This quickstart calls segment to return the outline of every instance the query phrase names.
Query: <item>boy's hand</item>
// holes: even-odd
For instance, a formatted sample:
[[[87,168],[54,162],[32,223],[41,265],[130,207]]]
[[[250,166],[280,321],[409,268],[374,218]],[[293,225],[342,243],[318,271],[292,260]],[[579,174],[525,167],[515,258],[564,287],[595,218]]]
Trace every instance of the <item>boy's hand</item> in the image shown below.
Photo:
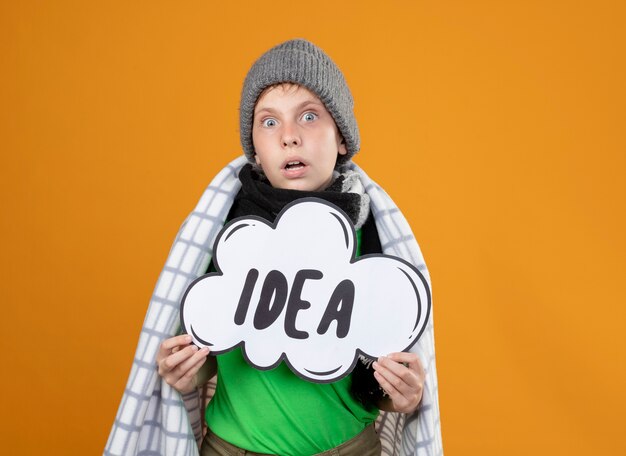
[[[190,392],[197,387],[196,375],[206,360],[210,350],[206,347],[199,350],[195,345],[191,345],[191,336],[187,335],[180,335],[165,340],[161,343],[157,357],[158,373],[167,383],[181,393],[186,393]]]
[[[390,396],[380,401],[379,406],[382,410],[410,413],[414,412],[417,408],[421,400],[422,396],[425,378],[425,372],[419,359],[416,354],[403,352],[389,354],[387,357],[381,357],[373,363],[374,372],[374,376],[380,385],[387,393]]]

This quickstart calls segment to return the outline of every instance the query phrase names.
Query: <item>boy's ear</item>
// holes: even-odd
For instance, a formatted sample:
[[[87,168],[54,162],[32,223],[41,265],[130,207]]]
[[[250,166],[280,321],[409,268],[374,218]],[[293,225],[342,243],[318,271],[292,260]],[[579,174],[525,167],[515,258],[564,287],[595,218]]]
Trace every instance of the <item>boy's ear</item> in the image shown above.
[[[345,142],[346,141],[342,138],[340,143],[338,147],[338,154],[341,155],[346,155],[347,153],[347,148]]]
[[[260,166],[261,164],[260,160],[259,155],[255,153],[254,157],[255,159],[256,164]]]

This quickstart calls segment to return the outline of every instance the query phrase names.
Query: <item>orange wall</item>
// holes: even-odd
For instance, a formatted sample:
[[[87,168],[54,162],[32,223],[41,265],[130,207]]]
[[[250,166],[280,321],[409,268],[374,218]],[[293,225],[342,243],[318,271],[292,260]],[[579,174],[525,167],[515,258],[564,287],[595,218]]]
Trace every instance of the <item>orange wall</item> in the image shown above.
[[[393,196],[408,218],[425,253],[433,281],[444,446],[448,455],[626,455],[623,412],[626,407],[625,319],[625,173],[624,106],[625,4],[620,1],[418,1],[380,2],[262,2],[229,6],[208,1],[0,2],[0,173],[3,252],[0,266],[4,332],[0,382],[2,454],[98,454],[102,450],[120,400],[151,291],[177,229],[213,175],[239,153],[237,113],[240,86],[248,66],[264,50],[288,37],[307,37],[325,49],[343,69],[355,96],[363,147],[356,161]]]

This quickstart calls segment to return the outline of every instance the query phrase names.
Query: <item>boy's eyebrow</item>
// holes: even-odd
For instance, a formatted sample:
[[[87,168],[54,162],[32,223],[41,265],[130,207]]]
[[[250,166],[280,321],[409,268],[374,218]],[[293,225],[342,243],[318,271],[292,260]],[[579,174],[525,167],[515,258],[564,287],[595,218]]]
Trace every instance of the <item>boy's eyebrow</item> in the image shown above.
[[[298,111],[309,105],[314,105],[318,107],[322,107],[324,106],[322,102],[318,100],[310,99],[312,100],[306,100],[296,106],[294,110]],[[266,111],[270,113],[274,113],[278,111],[270,106],[264,106],[262,105],[257,107],[254,112],[255,115],[261,112]]]

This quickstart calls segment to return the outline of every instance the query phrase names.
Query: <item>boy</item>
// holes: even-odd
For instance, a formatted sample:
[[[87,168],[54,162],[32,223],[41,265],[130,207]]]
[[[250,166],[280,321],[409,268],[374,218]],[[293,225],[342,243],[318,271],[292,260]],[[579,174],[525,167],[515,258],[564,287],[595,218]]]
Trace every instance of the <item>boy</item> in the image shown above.
[[[241,188],[235,197],[227,219],[254,214],[272,221],[285,205],[298,198],[313,196],[325,199],[343,209],[352,219],[358,234],[358,253],[364,254],[382,251],[375,221],[370,209],[370,199],[358,173],[351,169],[350,159],[359,149],[359,134],[353,112],[352,96],[339,69],[322,50],[306,40],[291,40],[268,50],[251,68],[244,83],[240,108],[240,135],[245,154],[250,163],[237,170]],[[393,353],[372,363],[360,363],[351,376],[332,384],[317,384],[306,382],[291,372],[284,363],[269,371],[259,371],[245,364],[240,349],[217,356],[218,387],[206,411],[208,431],[202,445],[202,455],[259,454],[332,454],[361,456],[380,454],[380,441],[372,426],[379,409],[394,412],[414,413],[422,398],[425,374],[419,359],[414,353]],[[167,383],[186,397],[194,397],[197,386],[215,373],[215,359],[206,348],[198,350],[186,334],[166,339],[160,344],[156,358],[159,374]]]

